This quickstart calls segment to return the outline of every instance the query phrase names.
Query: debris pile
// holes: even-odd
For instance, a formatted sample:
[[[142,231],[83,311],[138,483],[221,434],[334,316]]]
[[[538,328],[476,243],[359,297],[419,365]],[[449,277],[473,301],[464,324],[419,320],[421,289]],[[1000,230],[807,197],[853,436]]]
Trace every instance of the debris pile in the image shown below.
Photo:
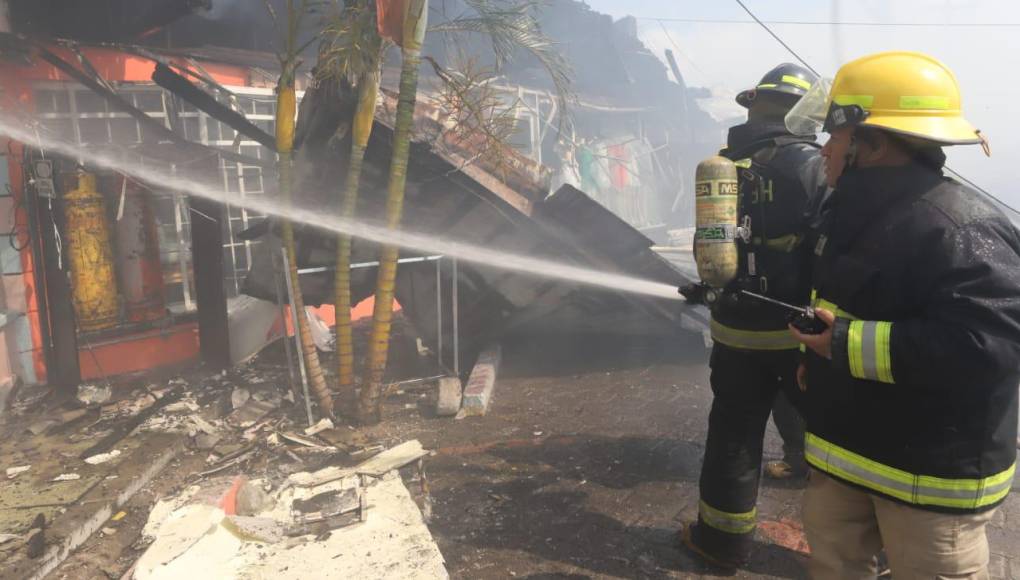
[[[428,454],[418,441],[408,441],[351,466],[330,465],[314,471],[286,472],[267,465],[266,478],[218,477],[204,479],[174,497],[161,500],[151,512],[142,536],[151,543],[134,566],[133,577],[139,580],[170,578],[273,577],[282,579],[379,577],[396,578],[446,578],[445,564],[420,511],[396,470],[419,461],[419,481],[424,482],[420,461]],[[276,432],[278,453],[286,455],[304,447],[336,458],[338,448],[316,444],[307,436]]]
[[[286,367],[255,362],[220,373],[195,372],[165,380],[132,385],[86,384],[71,396],[55,397],[46,403],[24,395],[4,429],[8,435],[2,508],[25,515],[0,529],[0,577],[44,576],[91,537],[117,539],[125,567],[133,562],[135,578],[272,576],[277,577],[322,577],[321,570],[307,562],[330,560],[337,577],[446,577],[444,562],[425,524],[432,512],[423,462],[429,453],[416,439],[390,447],[391,441],[374,441],[361,431],[326,418],[309,425],[304,402],[290,390]],[[388,394],[408,407],[430,412],[436,377],[391,384]],[[140,489],[150,490],[160,472],[161,490],[139,508],[124,505]],[[408,478],[421,488],[412,495],[396,471],[408,465]],[[137,515],[127,536],[121,519],[126,510]],[[137,536],[151,502],[158,500],[141,537]]]

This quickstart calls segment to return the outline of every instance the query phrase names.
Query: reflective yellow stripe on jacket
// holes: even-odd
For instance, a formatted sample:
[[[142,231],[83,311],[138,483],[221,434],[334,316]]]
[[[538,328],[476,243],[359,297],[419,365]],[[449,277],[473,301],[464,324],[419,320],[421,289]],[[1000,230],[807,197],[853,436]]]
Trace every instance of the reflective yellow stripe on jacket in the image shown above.
[[[788,330],[762,331],[751,331],[732,328],[719,323],[713,319],[710,325],[711,333],[713,340],[730,347],[749,350],[789,350],[796,349],[799,343],[793,338]]]
[[[849,327],[847,345],[849,365],[852,376],[859,379],[879,381],[886,383],[894,383],[891,364],[890,338],[892,326],[892,322],[866,321],[852,321]]]
[[[812,289],[810,303],[813,308],[827,310],[833,313],[838,317],[844,318],[852,320],[857,320],[857,317],[841,309],[835,304],[824,299],[818,298],[818,293],[816,289]],[[806,346],[800,343],[799,348],[801,352],[806,352]]]
[[[710,506],[702,500],[699,505],[699,515],[704,523],[716,529],[726,533],[735,534],[746,534],[754,531],[756,520],[756,508],[744,513],[731,513],[716,509]]]
[[[824,299],[818,298],[818,294],[816,289],[812,289],[811,294],[811,304],[813,308],[822,309],[832,312],[838,317],[853,320],[857,320],[859,318],[841,309],[835,304]]]
[[[838,317],[850,319],[847,343],[847,353],[851,375],[855,378],[890,383],[895,383],[892,373],[890,340],[892,323],[881,321],[862,321],[857,317],[841,309],[834,303],[818,298],[817,291],[813,289],[811,297],[812,307],[831,311]]]
[[[963,509],[977,509],[998,503],[1009,493],[1015,470],[1015,464],[1006,470],[982,479],[954,479],[914,474],[880,463],[831,443],[811,433],[806,434],[806,460],[815,468],[839,478],[911,504]]]

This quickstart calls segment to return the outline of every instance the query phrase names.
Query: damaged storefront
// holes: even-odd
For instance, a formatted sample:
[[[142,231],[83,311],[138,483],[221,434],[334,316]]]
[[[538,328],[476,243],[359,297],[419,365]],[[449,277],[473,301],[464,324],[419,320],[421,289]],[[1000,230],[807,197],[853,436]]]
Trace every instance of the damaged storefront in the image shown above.
[[[10,224],[4,269],[7,321],[5,331],[12,374],[26,384],[46,383],[53,378],[72,386],[82,380],[195,363],[200,357],[197,316],[202,288],[196,278],[207,272],[217,277],[219,287],[209,301],[237,300],[257,241],[239,239],[238,234],[265,218],[242,207],[204,208],[183,194],[54,154],[31,143],[10,142],[5,151],[7,218]],[[74,46],[28,49],[21,60],[12,54],[3,64],[6,98],[35,115],[40,136],[146,160],[175,172],[206,171],[218,175],[224,191],[244,197],[267,195],[267,182],[273,181],[274,154],[267,147],[237,132],[152,82],[157,59],[171,62],[224,91],[214,93],[255,126],[271,133],[276,110],[272,90],[265,86],[265,76],[242,66],[117,50]],[[195,260],[195,221],[222,250],[205,268]],[[184,156],[171,145],[176,141],[193,144]],[[229,362],[229,351],[219,359]]]

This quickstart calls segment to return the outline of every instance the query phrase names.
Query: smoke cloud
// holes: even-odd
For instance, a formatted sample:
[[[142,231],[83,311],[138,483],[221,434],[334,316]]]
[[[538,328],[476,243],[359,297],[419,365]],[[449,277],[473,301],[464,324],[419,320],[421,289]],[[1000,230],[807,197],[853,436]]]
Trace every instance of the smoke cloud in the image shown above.
[[[253,9],[258,9],[265,10],[265,4],[259,0],[212,0],[210,9],[199,11],[200,15],[210,20],[218,20],[230,15],[235,15],[239,12],[249,11]]]

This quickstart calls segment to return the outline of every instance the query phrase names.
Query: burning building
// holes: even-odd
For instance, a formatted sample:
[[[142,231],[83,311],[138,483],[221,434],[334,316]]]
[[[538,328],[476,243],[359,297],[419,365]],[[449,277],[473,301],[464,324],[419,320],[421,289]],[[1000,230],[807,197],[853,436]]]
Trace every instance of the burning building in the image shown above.
[[[4,151],[7,193],[0,201],[10,227],[2,247],[6,360],[0,361],[0,374],[26,382],[73,386],[82,380],[204,361],[222,366],[241,359],[286,330],[279,311],[273,233],[264,216],[238,205],[227,207],[47,151],[37,143],[9,141]],[[684,87],[667,79],[665,67],[641,46],[626,21],[616,23],[575,1],[553,3],[546,26],[574,61],[579,99],[568,123],[527,58],[503,71],[499,87],[515,110],[516,130],[500,171],[472,160],[474,152],[445,138],[442,114],[424,93],[420,98],[418,139],[413,148],[407,213],[420,231],[442,232],[471,243],[674,283],[685,277],[651,251],[648,236],[683,223],[685,169],[711,149],[719,131]],[[269,52],[274,35],[269,14],[239,4],[190,0],[138,2],[106,1],[84,13],[74,1],[23,2],[4,2],[1,75],[5,108],[28,113],[40,135],[153,163],[168,170],[214,177],[237,199],[273,197],[275,178],[273,142],[277,61]],[[473,264],[407,263],[400,270],[397,298],[425,340],[452,344],[461,337],[467,357],[500,332],[534,322],[584,324],[629,321],[644,332],[656,324],[667,333],[679,314],[662,303]],[[311,230],[301,233],[301,283],[312,305],[331,298],[331,240]],[[339,146],[329,135],[310,135],[303,154],[307,173],[316,175],[302,203],[330,204],[342,166],[329,162]],[[392,128],[393,97],[387,92],[369,149],[365,191],[382,192]],[[370,295],[374,276],[369,268],[355,272],[355,298]],[[381,196],[368,194],[360,211],[368,218],[381,212]],[[372,262],[377,248],[363,242],[355,246],[355,262]],[[444,63],[451,57],[438,38],[425,47]],[[316,126],[320,113],[305,107],[306,126]],[[457,307],[442,306],[457,291]]]

